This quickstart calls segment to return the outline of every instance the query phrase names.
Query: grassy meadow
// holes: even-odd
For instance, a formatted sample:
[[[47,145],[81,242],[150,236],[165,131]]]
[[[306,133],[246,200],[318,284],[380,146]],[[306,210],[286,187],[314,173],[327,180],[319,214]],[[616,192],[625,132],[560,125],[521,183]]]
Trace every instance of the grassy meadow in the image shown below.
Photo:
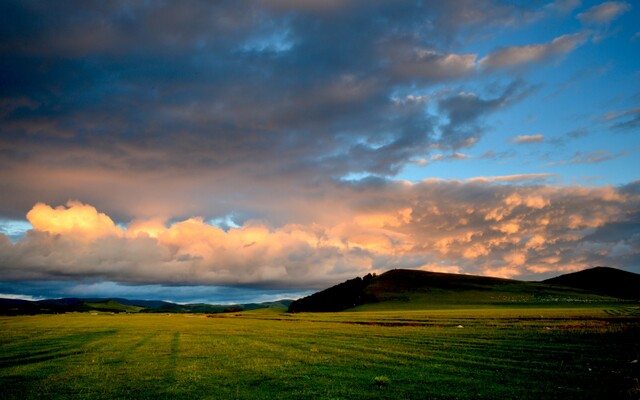
[[[51,315],[0,317],[0,399],[7,399],[199,399],[561,399],[640,399],[640,368],[636,360],[640,359],[640,307],[630,302],[616,305],[557,307],[488,307],[469,309],[381,311],[361,310],[352,312],[288,314],[277,310],[261,310],[230,314],[205,315],[191,314],[128,314],[74,313]]]

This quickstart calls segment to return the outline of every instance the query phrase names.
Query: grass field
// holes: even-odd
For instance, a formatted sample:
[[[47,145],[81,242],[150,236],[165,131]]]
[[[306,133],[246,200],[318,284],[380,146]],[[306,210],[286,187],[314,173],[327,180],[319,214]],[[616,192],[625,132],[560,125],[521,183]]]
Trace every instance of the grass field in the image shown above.
[[[189,399],[203,398],[222,399],[499,399],[640,399],[639,366],[640,350],[640,307],[629,304],[561,308],[545,307],[495,307],[418,311],[367,311],[318,314],[312,313],[288,314],[271,310],[263,310],[214,316],[174,314],[104,314],[78,313],[0,318],[0,399],[112,399],[116,398]]]

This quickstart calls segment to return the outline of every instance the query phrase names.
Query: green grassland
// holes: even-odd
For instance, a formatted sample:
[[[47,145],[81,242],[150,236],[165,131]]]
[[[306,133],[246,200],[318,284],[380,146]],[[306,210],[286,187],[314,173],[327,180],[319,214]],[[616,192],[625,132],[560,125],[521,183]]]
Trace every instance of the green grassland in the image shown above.
[[[352,312],[291,314],[276,310],[260,310],[231,314],[202,315],[192,314],[139,314],[73,313],[54,315],[0,317],[0,399],[107,399],[124,398],[183,399],[487,399],[640,399],[638,360],[640,356],[640,307],[635,303],[604,304],[534,307],[516,306],[420,310],[386,311],[356,310]]]

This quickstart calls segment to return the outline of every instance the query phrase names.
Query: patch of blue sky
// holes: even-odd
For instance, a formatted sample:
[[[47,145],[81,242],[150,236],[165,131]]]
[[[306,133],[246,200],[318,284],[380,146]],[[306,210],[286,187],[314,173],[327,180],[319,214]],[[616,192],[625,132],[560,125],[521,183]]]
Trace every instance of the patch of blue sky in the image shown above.
[[[265,34],[257,35],[247,40],[242,46],[242,51],[272,52],[276,53],[285,52],[291,49],[295,44],[288,29],[281,29]]]
[[[235,216],[232,214],[228,214],[223,216],[210,219],[206,221],[209,224],[217,227],[226,231],[232,228],[240,228],[241,226],[234,220]]]
[[[24,236],[28,230],[33,229],[32,225],[28,222],[23,220],[18,220],[0,219],[0,232],[8,237],[14,241],[18,240]]]
[[[369,178],[378,178],[379,176],[374,174],[362,172],[358,172],[356,173],[352,172],[347,174],[340,178],[341,181],[348,182],[356,182]]]

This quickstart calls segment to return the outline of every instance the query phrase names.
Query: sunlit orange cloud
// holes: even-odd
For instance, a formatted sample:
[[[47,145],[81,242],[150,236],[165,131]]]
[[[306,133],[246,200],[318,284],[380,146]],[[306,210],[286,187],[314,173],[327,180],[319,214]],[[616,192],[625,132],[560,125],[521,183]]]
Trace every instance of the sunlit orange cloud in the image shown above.
[[[106,215],[98,212],[95,208],[89,205],[85,205],[77,201],[68,201],[67,207],[61,206],[54,208],[42,203],[37,204],[27,213],[27,218],[31,224],[36,230],[48,232],[52,234],[57,234],[72,235],[79,239],[93,239],[101,237],[110,236],[122,237],[125,234],[121,227],[116,226],[112,219]]]
[[[128,224],[127,229],[127,237],[131,237],[146,236],[156,238],[167,230],[165,218],[150,218],[152,219],[140,220],[142,219],[135,220]]]

